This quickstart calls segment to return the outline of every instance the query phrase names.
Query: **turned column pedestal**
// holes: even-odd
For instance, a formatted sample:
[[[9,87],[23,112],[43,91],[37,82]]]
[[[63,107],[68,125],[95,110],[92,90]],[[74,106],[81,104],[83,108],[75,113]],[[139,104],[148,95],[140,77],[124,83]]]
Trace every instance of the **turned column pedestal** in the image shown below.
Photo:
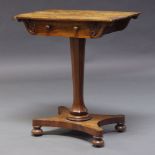
[[[69,116],[67,118],[68,120],[75,121],[86,121],[90,119],[91,119],[91,117],[88,113],[88,111],[84,103],[83,91],[84,79],[84,70],[85,52],[85,46],[86,40],[82,38],[70,38],[71,55],[72,65],[72,70],[73,88],[73,104],[71,109],[70,112]]]

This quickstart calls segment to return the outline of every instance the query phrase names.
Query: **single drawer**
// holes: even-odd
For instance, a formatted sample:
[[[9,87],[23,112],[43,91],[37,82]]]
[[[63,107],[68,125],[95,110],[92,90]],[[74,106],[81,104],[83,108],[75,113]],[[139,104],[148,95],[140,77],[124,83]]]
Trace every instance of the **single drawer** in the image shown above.
[[[38,35],[53,36],[73,37],[80,38],[97,38],[102,36],[103,32],[107,26],[107,24],[100,22],[87,22],[69,21],[70,22],[62,21],[49,21],[31,20],[24,20],[25,25],[28,31],[29,32],[34,35]]]

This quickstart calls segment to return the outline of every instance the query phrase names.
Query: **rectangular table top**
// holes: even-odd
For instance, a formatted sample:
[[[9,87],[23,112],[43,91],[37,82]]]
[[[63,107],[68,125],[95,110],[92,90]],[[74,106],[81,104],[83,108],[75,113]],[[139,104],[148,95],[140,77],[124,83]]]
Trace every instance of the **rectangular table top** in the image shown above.
[[[92,21],[107,22],[111,22],[123,19],[130,18],[135,18],[141,13],[137,12],[132,12],[114,11],[102,11],[84,10],[46,10],[44,11],[39,11],[28,13],[26,13],[15,16],[16,19],[21,20],[31,19],[34,20],[51,20],[58,21],[56,20],[63,21]]]

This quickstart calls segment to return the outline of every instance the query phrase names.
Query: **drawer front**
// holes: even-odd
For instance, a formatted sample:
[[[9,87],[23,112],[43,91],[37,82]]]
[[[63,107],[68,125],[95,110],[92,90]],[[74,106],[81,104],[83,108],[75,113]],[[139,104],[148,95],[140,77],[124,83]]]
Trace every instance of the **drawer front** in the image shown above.
[[[30,20],[26,20],[28,21],[24,21],[26,27],[29,32],[34,35],[54,36],[72,37],[81,38],[96,38],[100,37],[104,30],[106,26],[104,23],[96,22],[74,22],[56,21],[44,21]]]

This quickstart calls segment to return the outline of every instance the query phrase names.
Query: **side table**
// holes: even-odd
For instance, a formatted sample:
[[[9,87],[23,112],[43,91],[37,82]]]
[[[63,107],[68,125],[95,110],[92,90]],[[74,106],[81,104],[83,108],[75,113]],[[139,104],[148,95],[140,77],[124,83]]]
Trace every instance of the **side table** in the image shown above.
[[[101,37],[105,34],[111,33],[116,31],[120,31],[126,28],[131,18],[137,18],[140,13],[138,12],[129,12],[109,11],[69,10],[46,10],[44,11],[39,11],[30,13],[26,13],[15,16],[17,20],[24,23],[28,32],[33,35],[56,36],[69,37],[70,41],[72,66],[73,92],[73,103],[71,109],[61,106],[58,109],[58,115],[51,117],[37,119],[33,120],[33,127],[32,134],[35,136],[39,136],[43,135],[43,131],[40,127],[59,127],[81,131],[89,134],[93,136],[92,142],[93,146],[100,147],[104,145],[103,136],[104,130],[100,127],[103,125],[112,124],[116,124],[115,128],[117,132],[122,132],[126,130],[125,121],[125,115],[107,115],[89,114],[87,109],[84,103],[83,91],[84,79],[84,74],[85,48],[86,38],[97,38]]]

